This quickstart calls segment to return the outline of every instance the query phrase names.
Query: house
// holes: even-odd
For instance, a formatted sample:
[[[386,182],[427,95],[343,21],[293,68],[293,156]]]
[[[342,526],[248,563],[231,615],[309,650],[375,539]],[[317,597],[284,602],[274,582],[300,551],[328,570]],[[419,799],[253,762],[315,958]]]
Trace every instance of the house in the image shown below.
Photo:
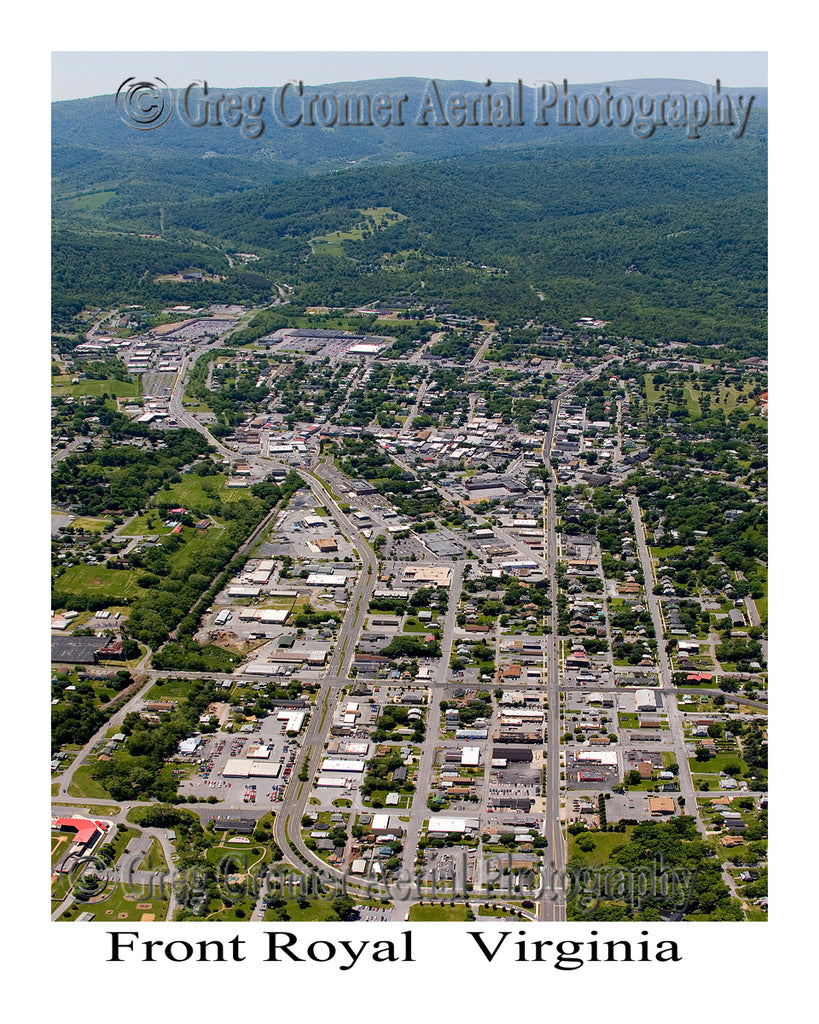
[[[745,625],[745,618],[742,611],[737,608],[732,608],[728,614],[733,627],[740,628]]]

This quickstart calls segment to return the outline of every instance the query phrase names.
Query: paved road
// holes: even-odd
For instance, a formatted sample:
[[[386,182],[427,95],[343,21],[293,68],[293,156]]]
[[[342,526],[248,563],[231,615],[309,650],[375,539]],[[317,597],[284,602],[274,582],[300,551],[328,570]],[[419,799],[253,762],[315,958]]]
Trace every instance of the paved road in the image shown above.
[[[546,777],[543,792],[544,819],[543,834],[548,842],[546,859],[553,873],[552,878],[544,880],[546,886],[540,904],[540,913],[543,920],[566,921],[566,900],[560,882],[564,878],[566,866],[566,839],[562,829],[561,815],[560,764],[560,680],[558,612],[556,503],[554,473],[550,473],[547,492],[544,501],[544,522],[549,594],[551,604],[546,642],[546,669],[547,703],[546,730],[547,740],[545,757]],[[560,403],[559,397],[554,402],[542,450],[544,464],[548,467]]]
[[[443,621],[441,645],[442,653],[437,665],[431,689],[431,700],[427,710],[426,740],[423,746],[418,769],[418,782],[409,814],[409,822],[404,824],[406,833],[403,851],[403,872],[405,877],[414,878],[418,864],[418,843],[423,824],[433,814],[426,806],[432,787],[435,751],[439,745],[438,740],[440,725],[440,703],[444,692],[443,687],[447,683],[457,613],[461,592],[465,561],[452,562],[452,575],[447,610]],[[392,919],[403,919],[403,911],[407,909],[397,901]]]
[[[659,600],[653,593],[654,576],[638,499],[633,495],[630,502],[641,567],[643,572],[645,594],[656,636],[658,662],[665,705],[679,771],[680,792],[684,802],[684,812],[694,817],[700,832],[706,833],[698,812],[696,796],[689,765],[685,739],[668,657]]]

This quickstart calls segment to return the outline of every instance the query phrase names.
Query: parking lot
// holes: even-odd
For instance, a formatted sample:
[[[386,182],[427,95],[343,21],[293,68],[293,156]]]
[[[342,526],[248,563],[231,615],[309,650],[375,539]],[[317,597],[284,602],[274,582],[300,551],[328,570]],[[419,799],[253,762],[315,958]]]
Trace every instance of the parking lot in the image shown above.
[[[194,796],[201,801],[215,795],[223,807],[243,807],[254,806],[266,811],[283,800],[285,789],[290,779],[298,748],[298,740],[286,736],[286,723],[278,721],[275,713],[258,722],[254,733],[244,734],[218,732],[209,737],[197,752],[196,767],[190,778],[180,784],[179,791],[182,796]],[[222,772],[229,758],[247,758],[248,747],[261,745],[269,748],[269,757],[258,762],[267,765],[279,764],[281,769],[277,777],[224,777]]]

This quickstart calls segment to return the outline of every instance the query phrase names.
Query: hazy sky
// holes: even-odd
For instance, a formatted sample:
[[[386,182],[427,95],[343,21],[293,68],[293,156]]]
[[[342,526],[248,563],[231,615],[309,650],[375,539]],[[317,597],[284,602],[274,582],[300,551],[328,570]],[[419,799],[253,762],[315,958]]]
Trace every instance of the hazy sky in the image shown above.
[[[172,88],[180,88],[194,80],[205,79],[219,87],[274,86],[296,78],[313,85],[373,78],[408,76],[424,78],[508,81],[521,79],[528,85],[539,78],[581,84],[625,79],[666,77],[697,80],[709,84],[719,78],[724,86],[767,86],[767,54],[763,52],[650,52],[476,52],[172,52],[168,51],[66,52],[52,53],[52,99],[60,100],[115,93],[121,82],[130,77],[160,77]]]

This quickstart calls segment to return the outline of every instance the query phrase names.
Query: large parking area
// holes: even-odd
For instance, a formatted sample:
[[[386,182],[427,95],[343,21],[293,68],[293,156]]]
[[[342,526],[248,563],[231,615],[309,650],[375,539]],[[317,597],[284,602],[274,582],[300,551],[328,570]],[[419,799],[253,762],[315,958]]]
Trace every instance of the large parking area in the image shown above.
[[[197,752],[196,767],[190,778],[180,783],[179,792],[184,797],[194,796],[201,801],[213,796],[220,800],[220,808],[238,808],[259,807],[263,812],[280,803],[290,778],[299,746],[297,739],[286,735],[286,722],[278,720],[277,711],[256,723],[252,733],[228,733],[219,731],[209,736]],[[265,766],[261,771],[272,772],[279,766],[278,775],[255,775],[250,772],[247,777],[223,775],[224,770],[230,758]],[[255,758],[248,755],[257,747],[266,747],[267,756]]]

